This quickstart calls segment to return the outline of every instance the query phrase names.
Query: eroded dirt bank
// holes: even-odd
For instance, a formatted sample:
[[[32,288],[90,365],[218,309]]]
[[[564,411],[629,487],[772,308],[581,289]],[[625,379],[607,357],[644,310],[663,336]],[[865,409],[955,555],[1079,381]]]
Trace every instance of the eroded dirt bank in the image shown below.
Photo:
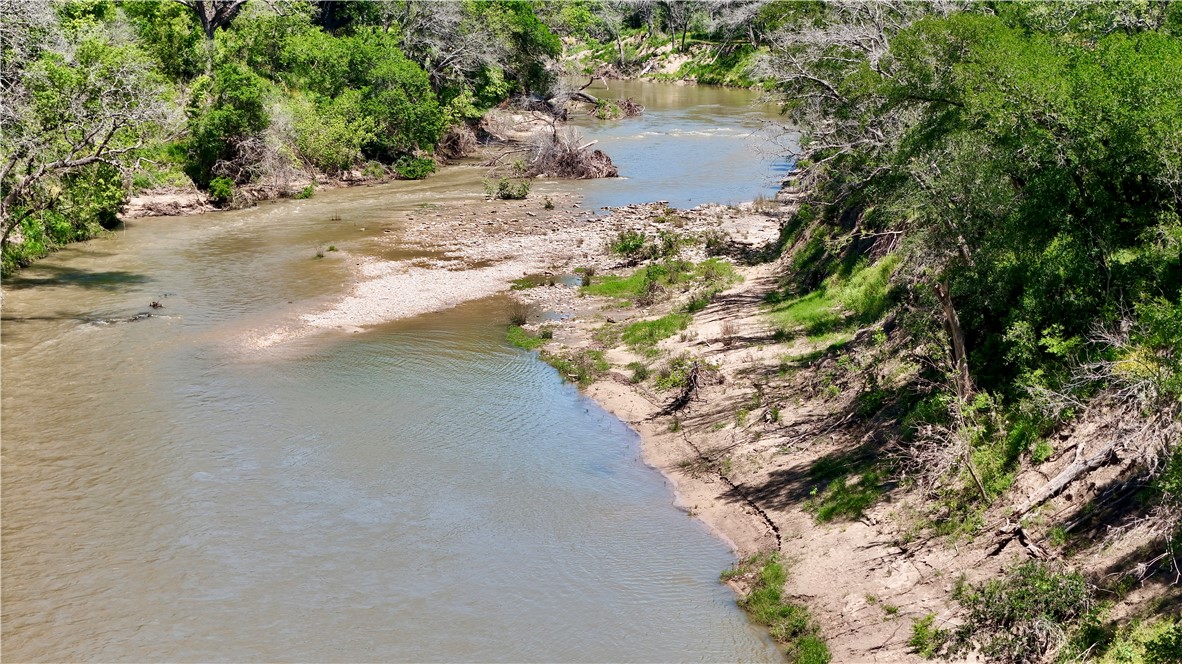
[[[931,525],[940,503],[926,486],[875,471],[875,461],[894,449],[901,426],[890,409],[868,407],[868,395],[902,386],[915,371],[893,316],[863,328],[812,337],[786,329],[769,317],[768,296],[781,291],[793,257],[790,247],[776,262],[758,263],[760,243],[774,239],[787,206],[764,202],[741,208],[704,208],[685,213],[686,229],[716,228],[729,239],[712,247],[729,255],[743,281],[714,294],[705,305],[694,278],[666,283],[648,298],[623,293],[562,299],[561,305],[576,314],[557,321],[539,318],[526,325],[544,355],[572,380],[582,380],[589,395],[642,434],[645,459],[675,481],[679,504],[730,542],[741,557],[775,551],[790,569],[784,595],[809,609],[836,662],[925,661],[910,642],[915,622],[928,618],[947,628],[965,620],[965,611],[954,599],[956,587],[1002,577],[1016,565],[1033,560],[1077,570],[1097,579],[1121,577],[1124,561],[1143,556],[1154,535],[1141,526],[1114,532],[1104,514],[1120,508],[1120,496],[1110,489],[1136,463],[1132,452],[1117,454],[1109,464],[1020,521],[1013,513],[1076,459],[1100,449],[1131,426],[1118,412],[1097,408],[1057,435],[1053,454],[1018,473],[1011,488],[973,523],[943,533]],[[1138,615],[1146,606],[1177,607],[1178,591],[1163,574],[1130,583],[1106,610],[1113,619]],[[655,238],[672,230],[660,205],[629,211],[634,225]],[[676,257],[653,260],[639,266],[617,266],[613,273],[626,276],[672,260],[702,261],[704,246],[691,244]],[[1069,545],[1051,526],[1066,514],[1074,518]],[[518,292],[526,300],[552,289],[541,287]],[[602,255],[590,263],[611,270],[611,257]],[[735,587],[743,593],[750,578],[738,577]],[[591,282],[604,283],[603,269]]]

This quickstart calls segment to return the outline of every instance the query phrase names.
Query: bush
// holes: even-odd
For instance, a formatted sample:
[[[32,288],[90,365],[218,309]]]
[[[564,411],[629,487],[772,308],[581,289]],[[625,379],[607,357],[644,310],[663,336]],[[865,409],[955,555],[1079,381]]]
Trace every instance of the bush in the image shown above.
[[[234,189],[234,184],[232,180],[226,177],[218,177],[209,181],[208,190],[211,200],[219,207],[224,207],[230,203],[233,199]]]
[[[361,114],[360,108],[362,93],[356,90],[346,90],[337,97],[320,103],[314,110],[305,106],[297,111],[295,126],[297,146],[306,160],[321,171],[334,174],[349,170],[362,160],[362,148],[373,136],[377,126],[374,120]]]
[[[914,652],[927,659],[935,657],[943,650],[950,636],[948,631],[933,626],[936,616],[935,614],[928,614],[915,622],[912,627],[912,635],[908,640],[908,644]]]
[[[523,179],[517,180],[506,178],[502,178],[497,181],[484,181],[486,194],[495,199],[516,200],[525,199],[528,195],[530,188],[530,184],[529,180]]]
[[[206,77],[199,77],[194,83],[192,97],[188,108],[190,136],[188,143],[185,171],[197,186],[207,189],[215,177],[214,167],[223,161],[233,165],[238,159],[238,145],[245,140],[260,134],[269,124],[264,103],[265,82],[251,71],[235,63],[229,63],[218,68],[212,82]]]
[[[291,197],[298,200],[303,200],[312,198],[315,192],[315,184],[309,184]]]
[[[965,624],[956,630],[949,642],[949,655],[965,652],[975,643],[979,643],[981,652],[989,661],[1015,664],[1037,662],[1064,643],[1066,630],[1086,615],[1093,605],[1092,590],[1080,573],[1059,572],[1042,563],[1031,561],[1012,568],[1003,579],[990,580],[978,587],[960,587],[953,596],[967,609]]]
[[[646,236],[642,233],[637,231],[620,231],[614,240],[610,243],[608,248],[611,253],[635,259],[640,257],[644,254],[647,240]]]
[[[428,158],[405,155],[398,159],[394,167],[400,178],[410,180],[417,180],[425,178],[428,175],[435,172],[436,166],[434,160]]]

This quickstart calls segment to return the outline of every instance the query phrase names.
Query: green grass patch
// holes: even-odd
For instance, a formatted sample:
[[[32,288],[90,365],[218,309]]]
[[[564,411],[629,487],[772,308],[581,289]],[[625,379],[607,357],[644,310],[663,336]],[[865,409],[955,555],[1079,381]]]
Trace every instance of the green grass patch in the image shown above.
[[[783,330],[801,332],[812,337],[818,337],[836,332],[850,325],[871,323],[881,318],[891,306],[890,277],[900,260],[892,253],[873,264],[858,264],[846,278],[836,274],[826,279],[818,289],[799,297],[788,297],[783,293],[773,294],[769,299],[768,316],[776,326]]]
[[[737,47],[720,45],[695,50],[693,57],[682,65],[674,76],[675,79],[691,79],[701,84],[749,88],[755,86],[759,83],[750,76],[751,67],[758,51],[754,46],[742,45]]]
[[[547,353],[543,351],[540,355],[542,359],[555,368],[563,379],[577,383],[581,388],[586,386],[611,369],[610,365],[605,358],[604,352],[596,350],[581,350],[559,354]]]
[[[810,335],[817,335],[832,331],[843,321],[837,310],[837,299],[824,288],[773,307],[769,312],[769,317],[777,327],[787,330],[801,330]]]
[[[628,304],[641,299],[655,287],[666,290],[687,291],[696,288],[707,295],[703,307],[716,293],[742,280],[733,265],[718,258],[711,258],[696,264],[673,259],[647,265],[627,275],[608,275],[597,277],[595,283],[580,288],[583,294],[616,299],[622,304]]]
[[[724,581],[742,577],[750,580],[751,585],[748,593],[739,603],[749,614],[754,621],[767,627],[770,635],[778,642],[784,645],[789,660],[802,664],[826,664],[831,661],[831,655],[806,607],[786,600],[783,596],[783,587],[787,579],[787,571],[777,555],[773,553],[754,556],[743,561],[736,567],[723,573],[722,577]]]
[[[823,523],[841,518],[853,520],[860,517],[864,511],[875,504],[884,492],[883,482],[884,478],[879,470],[871,470],[860,474],[851,474],[831,481],[826,488],[805,502],[804,508],[813,513],[818,523]]]
[[[527,350],[536,350],[546,344],[548,340],[538,336],[532,335],[522,327],[515,325],[510,325],[507,332],[507,341],[514,346]]]
[[[636,322],[629,325],[622,332],[621,339],[632,349],[642,352],[652,351],[660,340],[667,338],[688,327],[692,319],[691,315],[673,313],[654,320]]]

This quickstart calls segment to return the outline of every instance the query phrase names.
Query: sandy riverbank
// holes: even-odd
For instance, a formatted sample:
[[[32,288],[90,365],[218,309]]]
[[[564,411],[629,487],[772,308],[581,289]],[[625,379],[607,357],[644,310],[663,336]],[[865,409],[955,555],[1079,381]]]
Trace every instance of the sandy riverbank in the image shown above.
[[[704,206],[671,214],[664,204],[632,205],[596,215],[584,209],[574,194],[538,194],[521,201],[487,200],[477,203],[435,205],[428,211],[391,212],[390,231],[372,240],[380,246],[424,253],[425,258],[398,260],[342,256],[357,263],[348,292],[318,310],[303,312],[295,322],[252,338],[254,347],[278,346],[289,339],[327,331],[351,331],[505,292],[534,306],[535,317],[525,327],[536,331],[543,322],[554,334],[545,351],[560,353],[592,348],[602,351],[613,369],[587,387],[585,393],[640,433],[644,459],[674,482],[679,506],[714,529],[740,556],[778,550],[793,565],[789,589],[794,599],[810,606],[837,661],[917,661],[907,650],[911,619],[932,612],[945,615],[945,588],[968,564],[945,555],[942,549],[908,553],[897,546],[889,501],[867,512],[865,520],[820,526],[803,506],[814,486],[807,469],[819,458],[850,445],[850,430],[818,431],[813,425],[830,421],[843,405],[774,378],[786,352],[805,350],[807,341],[776,339],[760,308],[766,293],[775,288],[781,264],[735,265],[744,282],[718,294],[682,332],[657,344],[657,357],[638,353],[617,342],[605,344],[601,330],[661,316],[679,306],[688,294],[672,293],[648,307],[620,306],[613,301],[581,296],[578,287],[556,278],[552,284],[511,291],[515,281],[526,275],[568,275],[578,268],[593,267],[598,274],[627,274],[635,268],[607,250],[610,240],[626,229],[654,238],[665,231],[688,239],[680,257],[695,262],[705,259],[704,235],[722,236],[733,255],[753,252],[778,237],[780,219],[746,207]],[[678,355],[689,355],[711,365],[710,378],[688,408],[670,416],[658,414],[677,392],[657,389],[651,380],[633,383],[625,367],[634,361],[649,364],[654,372]],[[899,612],[887,614],[881,606],[894,606]]]

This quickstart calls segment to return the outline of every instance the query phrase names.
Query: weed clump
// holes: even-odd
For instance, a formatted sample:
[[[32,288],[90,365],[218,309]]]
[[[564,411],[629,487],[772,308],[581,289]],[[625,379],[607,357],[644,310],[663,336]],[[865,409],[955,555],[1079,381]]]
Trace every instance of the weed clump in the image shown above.
[[[955,657],[966,653],[976,644],[987,661],[1005,664],[1027,664],[1042,661],[1068,644],[1068,632],[1090,616],[1094,605],[1093,590],[1080,573],[1060,572],[1045,563],[1030,561],[1010,569],[1004,578],[990,580],[977,587],[959,582],[952,596],[967,610],[964,624],[951,630],[933,627],[934,616],[928,616],[915,623],[909,644],[924,657]]]
[[[647,366],[640,362],[632,362],[626,365],[626,368],[632,371],[631,382],[635,384],[640,383],[647,379],[649,376],[649,370]]]
[[[580,350],[562,354],[541,353],[541,358],[556,369],[562,378],[576,383],[581,387],[585,387],[610,370],[610,366],[605,357],[603,351],[591,350]]]
[[[519,179],[501,178],[498,180],[485,180],[484,185],[486,194],[494,199],[513,200],[519,200],[524,199],[528,196],[530,189],[530,181],[527,179]]]
[[[517,326],[521,326],[525,324],[532,313],[532,306],[526,303],[515,300],[511,300],[507,307],[506,313],[509,325]]]

